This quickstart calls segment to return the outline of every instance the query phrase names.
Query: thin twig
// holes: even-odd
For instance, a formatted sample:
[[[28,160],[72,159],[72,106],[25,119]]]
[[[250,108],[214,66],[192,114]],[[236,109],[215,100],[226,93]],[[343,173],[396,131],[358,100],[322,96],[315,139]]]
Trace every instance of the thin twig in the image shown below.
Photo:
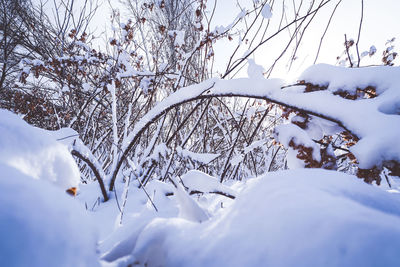
[[[353,63],[350,56],[349,49],[350,46],[348,45],[347,36],[345,33],[344,37],[345,35],[345,45],[346,51],[350,65],[351,69],[353,67]]]
[[[98,182],[104,199],[104,201],[108,201],[109,198],[107,193],[105,187],[104,183],[99,171],[95,166],[90,159],[86,157],[78,151],[76,150],[72,150],[71,153],[74,157],[75,156],[83,161],[90,167]]]
[[[333,11],[332,12],[327,25],[323,34],[321,37],[317,53],[313,64],[316,64],[316,62],[319,56],[320,50],[321,49],[323,40],[325,36],[330,25],[332,19],[335,13],[337,8],[342,1],[343,0],[340,0],[336,5]]]
[[[360,57],[359,48],[359,43],[361,32],[363,19],[364,7],[364,2],[365,1],[361,0],[361,15],[359,28],[357,41],[356,44],[356,48],[358,60],[357,67],[361,66],[360,65],[360,59],[361,61]]]

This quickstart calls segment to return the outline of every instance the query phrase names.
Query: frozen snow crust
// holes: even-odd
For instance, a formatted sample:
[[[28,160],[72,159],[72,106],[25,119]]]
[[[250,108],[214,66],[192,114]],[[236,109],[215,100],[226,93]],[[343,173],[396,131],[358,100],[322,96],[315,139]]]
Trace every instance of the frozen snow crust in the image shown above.
[[[276,172],[249,181],[247,187],[239,196],[227,211],[201,224],[179,219],[154,219],[139,236],[133,253],[135,261],[148,266],[400,266],[400,200],[398,194],[390,194],[378,188],[366,184],[353,176],[331,171],[312,169]]]

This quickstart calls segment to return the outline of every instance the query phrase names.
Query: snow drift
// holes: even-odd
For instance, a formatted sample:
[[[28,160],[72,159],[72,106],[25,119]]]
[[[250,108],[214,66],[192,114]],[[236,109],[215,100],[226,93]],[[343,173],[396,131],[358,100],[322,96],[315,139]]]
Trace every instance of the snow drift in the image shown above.
[[[78,185],[80,177],[78,168],[67,147],[56,140],[52,133],[29,125],[16,115],[4,110],[0,110],[0,187],[2,191],[0,195],[0,261],[2,266],[32,266],[36,267],[49,266],[98,266],[96,251],[96,232],[91,221],[81,206],[65,192],[67,188]]]
[[[247,187],[239,196],[229,210],[204,223],[196,223],[177,218],[171,219],[154,219],[139,235],[131,261],[149,266],[400,266],[400,200],[398,194],[390,194],[376,187],[370,186],[352,176],[336,172],[311,169],[277,172],[249,181]]]
[[[57,141],[53,136],[52,132],[31,126],[24,121],[18,116],[6,110],[0,110],[0,163],[10,166],[17,169],[28,176],[37,179],[45,179],[64,189],[78,185],[80,178],[79,170],[73,158],[65,145]]]
[[[0,261],[2,266],[30,266],[34,267],[51,266],[69,267],[74,266],[98,266],[96,251],[96,236],[94,227],[82,207],[62,190],[43,180],[35,180],[30,177],[11,167],[0,163],[0,187],[3,191],[0,195]]]

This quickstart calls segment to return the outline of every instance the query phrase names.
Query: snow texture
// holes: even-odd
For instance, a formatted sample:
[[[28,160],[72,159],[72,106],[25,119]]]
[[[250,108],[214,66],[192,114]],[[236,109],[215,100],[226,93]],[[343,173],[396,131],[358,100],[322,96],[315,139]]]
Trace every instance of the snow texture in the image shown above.
[[[106,266],[126,266],[132,263],[152,266],[400,266],[400,195],[388,193],[376,187],[367,185],[355,177],[340,173],[320,170],[301,170],[272,173],[229,187],[207,174],[192,170],[178,179],[170,177],[177,187],[157,181],[150,181],[146,187],[148,195],[134,186],[130,186],[124,214],[116,208],[115,199],[101,204],[97,184],[82,185],[83,191],[76,198],[93,211],[93,216],[100,224],[103,243],[99,246]],[[52,133],[28,125],[16,115],[0,110],[0,186],[5,192],[0,197],[0,232],[4,237],[0,243],[0,261],[8,266],[64,266],[93,266],[96,262],[93,246],[94,242],[84,214],[80,214],[63,191],[42,180],[49,180],[64,189],[78,184],[80,174],[68,150],[77,133],[68,128]],[[306,131],[293,124],[279,126],[275,130],[281,143],[287,146],[292,141],[314,148],[314,159],[319,160],[318,148],[312,140],[344,130],[334,122],[321,118],[317,115],[339,121],[361,139],[351,149],[362,168],[367,168],[386,160],[400,160],[400,118],[400,67],[376,67],[357,69],[348,69],[321,64],[311,67],[301,75],[300,80],[327,87],[326,90],[304,93],[305,86],[284,87],[283,80],[263,78],[260,66],[249,60],[249,78],[226,80],[213,79],[181,89],[167,97],[141,118],[130,133],[126,132],[122,147],[123,152],[148,124],[153,122],[170,107],[204,96],[244,96],[265,99],[314,112]],[[339,91],[353,93],[368,86],[376,87],[377,97],[358,100],[347,100],[333,93]],[[178,153],[197,161],[212,161],[217,155],[205,155],[178,148]],[[97,168],[101,166],[87,148],[79,142],[73,142],[74,148],[94,161]],[[235,196],[235,200],[213,194],[190,196],[184,186],[190,191],[221,192]],[[117,178],[115,196],[124,196],[128,187]],[[289,150],[289,167],[303,167],[294,154]],[[162,143],[150,156],[146,151],[146,158],[169,152]],[[244,148],[244,154],[263,144],[261,139]],[[302,117],[291,117],[292,122],[301,122]],[[254,109],[245,115],[254,116]],[[235,156],[240,162],[242,153]],[[236,190],[243,185],[244,191]],[[227,200],[227,207],[221,199]]]
[[[390,194],[376,187],[370,186],[353,176],[331,171],[311,169],[271,173],[248,182],[248,186],[226,212],[200,224],[178,218],[170,219],[156,219],[146,226],[137,240],[132,260],[146,266],[307,266],[400,266],[400,200],[398,194]]]
[[[177,179],[172,178],[176,186],[176,190],[175,188],[174,193],[176,195],[178,203],[179,209],[179,217],[191,221],[198,222],[202,222],[208,220],[208,216],[203,209],[199,206],[195,200],[190,197],[183,187],[182,184],[177,181]]]
[[[262,18],[268,19],[272,18],[271,6],[269,4],[265,4],[262,9],[261,14],[264,17]]]
[[[265,71],[263,67],[260,65],[256,64],[254,59],[247,59],[248,63],[248,67],[247,72],[249,78],[254,79],[262,79],[264,78],[263,73]]]
[[[206,193],[212,193],[219,192],[227,194],[227,195],[236,196],[236,192],[230,188],[222,184],[215,178],[207,174],[197,170],[191,170],[184,174],[181,178],[184,186],[188,188],[189,192],[192,191],[198,191]]]
[[[300,79],[323,86],[327,86],[328,92],[324,91],[302,94],[308,98],[306,99],[301,96],[297,97],[297,106],[302,106],[342,121],[344,125],[361,139],[357,144],[350,149],[359,162],[360,168],[370,168],[385,160],[393,160],[400,161],[400,144],[397,137],[400,136],[400,93],[400,67],[388,67],[348,68],[336,67],[323,64],[313,66],[308,69],[301,75]],[[344,91],[354,94],[358,88],[364,89],[368,86],[375,86],[378,96],[374,98],[355,101],[351,100],[342,99],[329,93],[338,90]],[[368,121],[364,120],[368,117]]]
[[[63,143],[67,148],[68,146],[68,150],[74,150],[78,152],[86,158],[89,159],[99,173],[100,177],[106,177],[106,175],[103,170],[102,166],[98,160],[92,153],[90,149],[80,140],[79,135],[76,131],[70,128],[62,128],[62,129],[52,132],[51,131],[51,135],[57,139],[57,141]]]
[[[305,131],[296,125],[292,124],[282,124],[275,127],[275,136],[277,141],[283,145],[288,148],[287,160],[288,166],[291,169],[304,168],[304,162],[296,157],[298,152],[291,147],[289,147],[289,142],[293,141],[295,145],[300,145],[300,144],[313,149],[312,154],[314,160],[319,161],[321,160],[320,150],[318,146],[309,136],[306,131]]]
[[[7,165],[0,163],[0,187],[3,191],[0,195],[0,261],[2,266],[15,267],[30,266],[34,267],[53,266],[67,267],[74,266],[98,266],[96,252],[96,236],[93,224],[81,206],[62,190],[45,181],[47,177],[41,176],[41,180],[36,180]]]
[[[179,155],[183,157],[187,157],[194,161],[205,164],[208,164],[215,159],[220,156],[220,154],[204,153],[196,153],[186,149],[182,149],[179,145],[176,150]]]
[[[80,179],[79,171],[77,166],[67,147],[63,143],[56,141],[51,132],[31,126],[24,121],[18,116],[6,110],[0,110],[0,163],[7,165],[19,170],[26,175],[35,179],[44,179],[64,189],[78,186]]]

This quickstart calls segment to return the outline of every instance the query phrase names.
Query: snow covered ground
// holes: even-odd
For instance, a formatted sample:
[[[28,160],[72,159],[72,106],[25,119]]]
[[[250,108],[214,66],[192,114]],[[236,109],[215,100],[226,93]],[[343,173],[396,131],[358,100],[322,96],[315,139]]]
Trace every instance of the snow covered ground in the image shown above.
[[[157,218],[150,222],[138,236],[129,260],[125,259],[124,263],[136,263],[142,266],[399,266],[400,259],[400,195],[387,193],[379,188],[368,185],[353,176],[331,171],[303,169],[294,171],[285,171],[267,174],[261,177],[249,180],[237,199],[227,208],[206,222],[198,223],[180,218]]]
[[[0,163],[0,187],[2,191],[0,195],[0,259],[1,265],[10,267],[19,266],[63,266],[67,267],[74,266],[99,266],[96,251],[97,232],[93,223],[84,208],[75,201],[63,191],[44,180],[35,180],[14,168]]]
[[[30,126],[16,115],[4,110],[0,110],[0,187],[2,192],[0,196],[0,265],[9,267],[20,266],[98,266],[98,257],[96,253],[96,245],[98,234],[95,225],[82,205],[66,194],[65,190],[72,186],[77,186],[80,180],[77,166],[66,146],[57,141],[50,132]]]

